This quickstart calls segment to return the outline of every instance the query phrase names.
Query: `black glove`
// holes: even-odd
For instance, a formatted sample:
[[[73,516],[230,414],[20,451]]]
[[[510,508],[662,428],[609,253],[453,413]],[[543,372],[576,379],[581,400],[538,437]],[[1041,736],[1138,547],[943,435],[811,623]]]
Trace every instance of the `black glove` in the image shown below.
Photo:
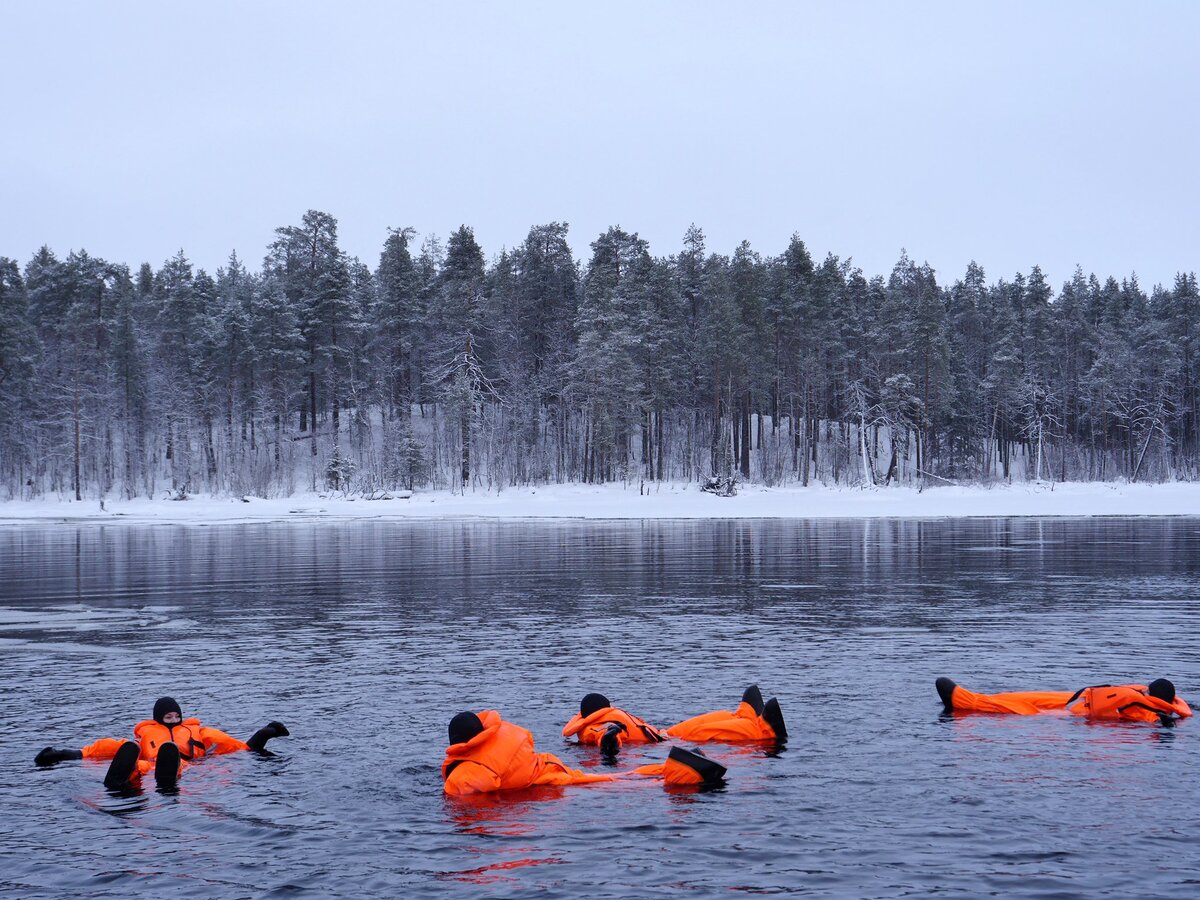
[[[59,750],[52,747],[46,747],[37,754],[34,761],[37,766],[50,766],[66,760],[77,760],[82,759],[82,752],[78,750]]]
[[[621,745],[619,735],[626,730],[625,726],[619,723],[609,723],[604,734],[601,738],[599,746],[602,754],[608,757],[615,757],[619,753]]]
[[[270,738],[287,736],[291,733],[281,722],[273,721],[257,731],[247,742],[250,749],[257,751],[262,751]]]

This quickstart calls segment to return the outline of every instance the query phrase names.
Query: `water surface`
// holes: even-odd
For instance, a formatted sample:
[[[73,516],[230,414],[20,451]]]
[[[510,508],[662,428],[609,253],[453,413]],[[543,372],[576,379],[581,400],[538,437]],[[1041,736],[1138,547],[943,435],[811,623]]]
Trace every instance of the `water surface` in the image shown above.
[[[1200,521],[1178,519],[565,523],[426,522],[217,526],[55,526],[0,529],[0,809],[0,892],[16,895],[175,896],[377,895],[728,896],[730,891],[871,896],[1002,893],[1020,896],[1194,896],[1200,884],[1197,721],[1175,728],[1093,724],[1055,716],[944,718],[931,683],[943,673],[979,690],[1076,687],[1168,675],[1194,703],[1200,696],[1200,657],[1194,640],[1200,581]],[[470,802],[443,798],[439,775],[448,718],[462,709],[497,708],[574,766],[602,766],[595,753],[563,742],[559,731],[584,693],[595,690],[656,724],[734,703],[750,681],[781,700],[792,737],[783,753],[713,749],[731,769],[727,787],[710,793],[670,792],[645,782],[534,791]],[[162,693],[176,696],[188,713],[242,737],[274,717],[293,729],[269,759],[238,753],[190,767],[177,795],[112,796],[101,787],[102,765],[73,763],[38,771],[30,761],[42,745],[79,746],[99,736],[124,736]],[[654,748],[629,754],[622,766],[662,757]]]

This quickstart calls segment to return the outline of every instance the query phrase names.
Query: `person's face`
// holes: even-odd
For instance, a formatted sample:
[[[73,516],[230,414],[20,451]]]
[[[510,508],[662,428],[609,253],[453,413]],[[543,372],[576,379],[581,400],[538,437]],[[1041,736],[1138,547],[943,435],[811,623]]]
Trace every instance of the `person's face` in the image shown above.
[[[170,726],[173,725],[178,725],[181,721],[181,714],[177,712],[167,712],[163,717],[163,723]]]

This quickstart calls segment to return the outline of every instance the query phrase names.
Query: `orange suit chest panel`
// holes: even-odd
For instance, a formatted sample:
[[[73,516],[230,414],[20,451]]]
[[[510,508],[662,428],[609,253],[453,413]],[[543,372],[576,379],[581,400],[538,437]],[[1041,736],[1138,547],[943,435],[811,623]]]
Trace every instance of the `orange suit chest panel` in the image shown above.
[[[615,707],[605,707],[586,717],[576,713],[563,729],[562,733],[564,737],[578,736],[580,743],[591,745],[598,745],[609,724],[616,723],[623,728],[620,738],[622,743],[656,743],[665,739],[659,731],[641,719]]]
[[[173,727],[161,724],[154,720],[140,721],[134,728],[134,734],[140,745],[140,757],[145,760],[155,760],[159,750],[164,743],[173,742],[178,746],[182,758],[186,760],[199,758],[205,755],[205,747],[202,738],[200,721],[194,718],[190,718]]]
[[[1147,686],[1134,684],[1129,685],[1088,687],[1081,692],[1078,700],[1069,707],[1073,714],[1107,720],[1130,719],[1155,723],[1162,717],[1190,717],[1191,711],[1186,701],[1178,697],[1171,703],[1149,695]]]

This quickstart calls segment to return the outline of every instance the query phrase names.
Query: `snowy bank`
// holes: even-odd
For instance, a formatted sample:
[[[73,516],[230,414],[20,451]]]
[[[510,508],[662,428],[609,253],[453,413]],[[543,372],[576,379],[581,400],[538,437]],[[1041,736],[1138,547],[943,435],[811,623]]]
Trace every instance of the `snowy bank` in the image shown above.
[[[185,501],[159,500],[106,500],[102,511],[99,501],[40,500],[0,502],[0,525],[67,523],[221,523],[367,519],[472,518],[520,519],[531,518],[629,519],[931,517],[1102,516],[1200,515],[1200,484],[1041,483],[991,487],[930,487],[921,492],[910,488],[743,487],[736,497],[725,498],[702,492],[691,484],[648,485],[641,494],[637,485],[562,485],[457,494],[443,491],[418,493],[409,498],[366,500],[309,494],[277,499],[193,497]]]

